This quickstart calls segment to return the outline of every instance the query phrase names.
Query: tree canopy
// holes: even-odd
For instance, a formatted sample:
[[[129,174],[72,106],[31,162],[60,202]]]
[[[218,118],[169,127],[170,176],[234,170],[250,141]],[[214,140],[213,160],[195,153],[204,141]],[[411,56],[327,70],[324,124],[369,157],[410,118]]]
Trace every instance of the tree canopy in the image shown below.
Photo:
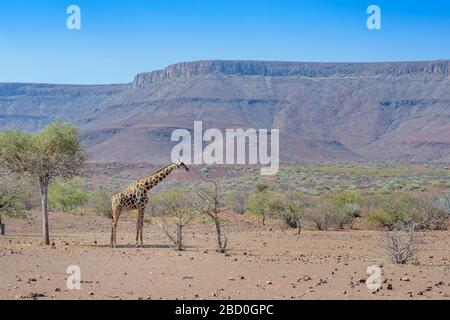
[[[43,219],[43,232],[45,244],[50,244],[48,222],[48,189],[49,185],[53,179],[58,177],[66,179],[76,176],[79,172],[86,158],[86,155],[83,149],[78,128],[68,124],[64,124],[57,121],[49,125],[42,130],[34,133],[30,133],[15,129],[8,130],[0,133],[0,170],[21,175],[29,175],[39,181]]]
[[[56,122],[51,124],[41,131],[34,133],[25,132],[16,129],[0,132],[0,167],[8,171],[20,174],[27,174],[40,179],[50,180],[55,177],[69,178],[77,174],[86,157],[83,151],[78,128],[71,125]]]

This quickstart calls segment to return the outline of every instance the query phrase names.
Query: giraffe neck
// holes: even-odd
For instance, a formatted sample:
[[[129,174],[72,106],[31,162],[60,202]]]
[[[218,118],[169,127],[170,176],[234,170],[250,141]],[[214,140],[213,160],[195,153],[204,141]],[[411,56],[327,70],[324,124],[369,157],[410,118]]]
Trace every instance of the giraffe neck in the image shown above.
[[[143,186],[146,191],[148,191],[155,187],[169,175],[176,167],[176,165],[172,163],[153,174],[141,180],[143,182]]]

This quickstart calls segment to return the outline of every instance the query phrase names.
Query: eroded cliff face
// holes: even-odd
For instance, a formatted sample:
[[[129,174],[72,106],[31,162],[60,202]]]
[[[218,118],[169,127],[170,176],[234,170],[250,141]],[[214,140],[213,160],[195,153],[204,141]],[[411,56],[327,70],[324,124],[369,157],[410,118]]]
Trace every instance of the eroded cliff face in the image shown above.
[[[0,129],[11,127],[36,131],[56,117],[80,125],[93,161],[148,162],[165,162],[170,156],[171,147],[170,136],[174,128],[192,129],[195,120],[203,120],[205,128],[280,128],[281,160],[287,162],[376,159],[419,161],[450,161],[450,61],[375,63],[321,63],[242,61],[198,61],[172,65],[163,70],[140,74],[129,84],[97,86],[83,86],[36,84],[0,84]]]
[[[183,78],[188,79],[197,76],[210,74],[231,75],[252,76],[285,77],[293,76],[302,77],[380,77],[425,76],[447,77],[449,73],[450,61],[414,62],[372,63],[319,63],[297,62],[271,62],[249,61],[198,61],[174,64],[169,66],[163,70],[138,74],[131,85],[135,88],[176,78]]]

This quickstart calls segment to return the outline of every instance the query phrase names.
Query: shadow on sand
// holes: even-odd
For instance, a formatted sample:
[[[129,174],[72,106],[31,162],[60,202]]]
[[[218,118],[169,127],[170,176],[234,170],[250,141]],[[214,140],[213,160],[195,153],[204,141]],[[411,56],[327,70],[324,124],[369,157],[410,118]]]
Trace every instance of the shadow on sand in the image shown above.
[[[142,246],[137,246],[133,244],[119,244],[114,248],[121,249],[164,249],[173,248],[173,246],[169,244],[146,244]],[[111,245],[107,244],[103,245],[88,245],[86,246],[92,247],[111,248]]]

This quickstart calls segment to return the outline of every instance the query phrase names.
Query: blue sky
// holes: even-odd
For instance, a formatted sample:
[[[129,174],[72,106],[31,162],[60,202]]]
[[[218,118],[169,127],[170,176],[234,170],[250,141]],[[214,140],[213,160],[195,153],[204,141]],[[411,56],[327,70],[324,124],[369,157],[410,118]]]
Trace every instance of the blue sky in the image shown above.
[[[402,0],[225,0],[49,0],[0,1],[0,82],[76,83],[81,84],[130,82],[136,73],[160,69],[169,64],[184,61],[215,59],[280,60],[291,61],[392,61],[450,59],[450,0],[410,1]],[[382,30],[369,31],[366,26],[366,8],[373,3],[382,9]],[[82,15],[82,30],[67,30],[66,25],[66,8],[72,4],[79,5]]]

